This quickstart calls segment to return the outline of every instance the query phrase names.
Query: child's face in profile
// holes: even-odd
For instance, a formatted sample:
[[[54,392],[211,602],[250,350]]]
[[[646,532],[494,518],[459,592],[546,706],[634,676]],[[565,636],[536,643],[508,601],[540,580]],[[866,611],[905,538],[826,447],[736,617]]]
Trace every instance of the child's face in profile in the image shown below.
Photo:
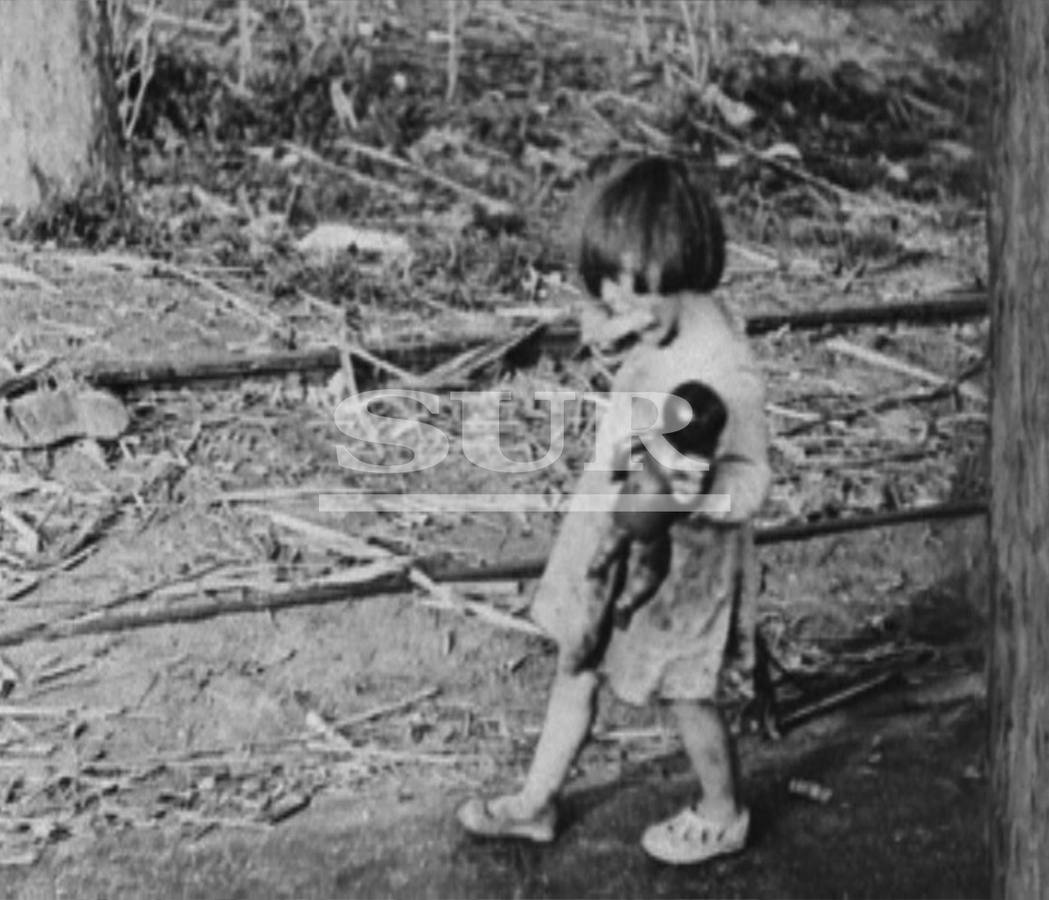
[[[677,306],[674,298],[653,293],[638,294],[634,291],[632,267],[624,266],[620,277],[616,282],[606,278],[602,283],[600,299],[589,299],[585,305],[581,317],[582,335],[584,342],[602,345],[612,345],[632,334],[638,334],[656,326],[665,329],[672,325]]]

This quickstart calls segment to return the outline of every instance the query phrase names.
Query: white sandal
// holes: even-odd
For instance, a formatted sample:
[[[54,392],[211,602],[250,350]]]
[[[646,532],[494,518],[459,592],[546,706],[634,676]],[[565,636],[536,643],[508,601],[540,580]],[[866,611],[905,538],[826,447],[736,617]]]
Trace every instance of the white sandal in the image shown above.
[[[646,828],[640,844],[650,856],[663,862],[676,865],[692,865],[720,856],[739,852],[745,847],[749,826],[749,811],[743,808],[733,821],[726,823],[715,822],[703,817],[690,806],[668,820]]]
[[[491,838],[515,838],[529,840],[536,843],[548,843],[554,840],[556,830],[556,810],[552,804],[543,807],[534,816],[527,818],[514,818],[504,810],[500,811],[493,802],[475,796],[462,805],[457,811],[457,817],[463,828],[475,836]]]

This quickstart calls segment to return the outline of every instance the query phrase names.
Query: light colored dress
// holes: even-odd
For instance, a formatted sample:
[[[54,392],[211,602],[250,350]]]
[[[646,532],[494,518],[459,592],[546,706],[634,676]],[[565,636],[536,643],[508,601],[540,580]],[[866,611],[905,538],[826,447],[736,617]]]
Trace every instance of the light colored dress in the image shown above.
[[[662,346],[646,335],[625,359],[612,384],[613,402],[602,419],[598,434],[598,452],[630,437],[629,408],[615,402],[616,392],[643,391],[666,393],[690,379],[705,383],[721,396],[728,414],[714,464],[711,493],[730,495],[731,511],[726,520],[698,527],[681,523],[673,526],[670,572],[653,599],[636,611],[625,629],[611,629],[596,666],[619,699],[638,705],[653,699],[697,700],[718,698],[726,656],[739,656],[743,672],[752,666],[755,589],[751,520],[765,499],[770,484],[763,379],[749,347],[715,299],[707,295],[684,296],[676,335]],[[531,617],[560,644],[562,659],[572,658],[573,649],[592,639],[595,605],[586,570],[610,521],[619,483],[612,480],[610,459],[601,459],[602,469],[584,469],[532,601]]]

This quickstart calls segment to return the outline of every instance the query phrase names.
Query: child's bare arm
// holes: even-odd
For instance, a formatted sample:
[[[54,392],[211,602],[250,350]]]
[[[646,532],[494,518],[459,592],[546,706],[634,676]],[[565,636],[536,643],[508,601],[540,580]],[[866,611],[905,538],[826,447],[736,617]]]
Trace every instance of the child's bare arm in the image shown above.
[[[587,578],[605,579],[614,564],[624,557],[628,551],[631,539],[630,533],[614,524],[610,524],[588,565]]]
[[[724,456],[716,461],[710,491],[713,495],[726,494],[730,499],[730,507],[728,513],[711,515],[724,521],[743,522],[753,517],[763,504],[771,482],[771,471],[765,460],[736,456]]]
[[[727,494],[730,498],[730,511],[717,517],[725,521],[744,522],[753,517],[764,503],[771,483],[771,472],[767,459],[768,431],[764,410],[765,392],[760,373],[749,368],[742,370],[731,400],[729,426],[725,430],[714,465],[709,490],[713,494]]]

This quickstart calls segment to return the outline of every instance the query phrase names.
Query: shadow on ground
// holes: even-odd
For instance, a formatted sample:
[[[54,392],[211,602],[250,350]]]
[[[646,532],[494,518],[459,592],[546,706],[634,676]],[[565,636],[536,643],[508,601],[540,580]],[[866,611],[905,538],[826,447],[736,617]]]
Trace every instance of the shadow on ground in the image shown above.
[[[472,840],[456,830],[451,814],[459,798],[441,793],[405,802],[373,796],[324,804],[259,838],[220,834],[191,844],[138,832],[65,851],[8,883],[2,896],[30,900],[54,897],[216,898],[625,897],[982,897],[988,890],[984,829],[986,798],[983,706],[970,692],[937,691],[919,698],[912,690],[872,700],[846,713],[801,728],[777,744],[750,742],[742,750],[754,825],[752,846],[738,857],[678,870],[649,862],[636,843],[644,824],[676,811],[692,792],[683,757],[671,756],[631,767],[615,782],[579,787],[566,798],[561,839],[549,847]],[[787,782],[797,777],[814,779],[834,790],[832,800],[822,805],[790,795]]]

